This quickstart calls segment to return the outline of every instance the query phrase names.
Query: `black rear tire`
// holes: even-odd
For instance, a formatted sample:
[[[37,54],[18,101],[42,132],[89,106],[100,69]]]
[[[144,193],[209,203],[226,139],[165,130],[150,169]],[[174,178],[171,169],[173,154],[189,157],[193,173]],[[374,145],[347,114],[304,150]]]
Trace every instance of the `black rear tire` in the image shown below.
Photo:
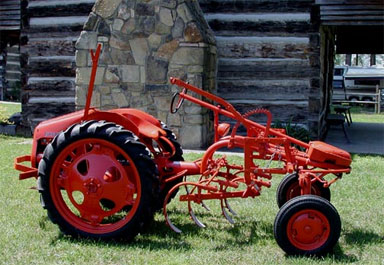
[[[162,129],[167,133],[167,139],[174,145],[175,149],[175,154],[169,159],[172,161],[184,161],[183,155],[183,151],[181,146],[178,142],[176,136],[168,127],[165,123],[161,122]],[[173,187],[179,183],[182,182],[182,177],[171,182],[165,184],[160,187],[159,199],[157,204],[156,206],[156,210],[159,210],[163,208],[163,204],[166,197],[168,193],[172,188]],[[172,193],[168,202],[169,203],[176,195],[178,191],[178,189]],[[170,150],[165,150],[168,151],[172,151]]]
[[[74,236],[79,236],[97,239],[117,239],[132,240],[147,225],[153,220],[155,206],[158,196],[158,171],[150,156],[149,150],[139,140],[134,134],[113,123],[102,121],[89,121],[74,125],[58,135],[54,139],[46,148],[42,159],[39,165],[39,173],[38,184],[41,195],[42,204],[52,222],[58,225],[63,233]],[[113,174],[108,171],[101,177],[92,178],[102,187],[100,193],[112,188],[113,192],[109,191],[109,194],[128,194],[128,190],[138,195],[132,195],[132,206],[123,204],[129,199],[121,199],[123,205],[116,210],[122,217],[118,221],[116,216],[100,216],[101,220],[91,221],[94,215],[87,213],[88,218],[84,217],[79,208],[86,209],[82,202],[75,202],[71,201],[73,194],[69,195],[70,204],[60,197],[64,193],[70,194],[72,190],[66,187],[75,184],[56,185],[62,177],[62,168],[66,168],[64,164],[69,163],[70,167],[80,172],[86,170],[91,171],[91,164],[85,165],[84,161],[91,163],[92,158],[96,161],[105,161],[106,167],[109,167],[108,157],[120,171],[120,174],[114,172],[127,186],[120,186],[120,181],[107,188],[108,182],[116,181],[102,178]],[[110,153],[106,155],[101,152],[91,151],[80,149],[73,149],[82,151],[83,159],[79,154],[77,159],[79,163],[75,165],[75,159],[61,158],[66,156],[66,151],[82,142],[93,151],[104,143],[111,147]],[[99,200],[100,209],[89,207],[87,211],[111,211],[115,204],[112,200],[104,199],[92,199],[99,193],[98,189],[90,200]],[[84,186],[94,184],[85,175],[78,177],[68,174],[66,182],[71,183],[76,177],[78,182],[84,184]],[[126,181],[125,177],[135,179],[137,182]],[[80,213],[77,217],[75,211],[77,207]],[[83,170],[80,165],[89,168]],[[87,198],[92,196],[82,194]],[[60,171],[56,170],[59,164]],[[57,176],[55,172],[61,172]],[[92,206],[97,207],[94,202]]]

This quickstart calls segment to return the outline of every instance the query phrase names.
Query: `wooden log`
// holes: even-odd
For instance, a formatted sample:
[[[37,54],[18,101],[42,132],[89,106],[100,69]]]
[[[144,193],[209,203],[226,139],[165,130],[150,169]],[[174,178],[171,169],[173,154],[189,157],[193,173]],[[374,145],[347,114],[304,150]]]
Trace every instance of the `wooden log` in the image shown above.
[[[86,16],[90,13],[95,1],[94,0],[88,1],[81,0],[79,1],[49,1],[45,2],[41,1],[37,2],[31,2],[28,7],[28,12],[31,17],[52,17],[57,16],[58,13],[61,16]]]
[[[77,39],[77,35],[72,37],[69,36],[65,38],[54,38],[50,37],[46,38],[30,38],[28,44],[24,49],[24,52],[31,56],[57,56],[61,55],[72,56],[74,55],[76,50],[75,45]]]
[[[30,77],[28,80],[26,90],[38,90],[42,93],[46,93],[43,91],[53,91],[53,90],[58,92],[63,91],[75,91],[75,78],[73,77],[63,77],[60,76],[56,77]]]
[[[30,57],[28,67],[27,69],[31,76],[59,76],[57,75],[71,77],[75,76],[75,66],[74,68],[75,61],[74,56],[49,56],[45,57],[40,56],[36,57]]]

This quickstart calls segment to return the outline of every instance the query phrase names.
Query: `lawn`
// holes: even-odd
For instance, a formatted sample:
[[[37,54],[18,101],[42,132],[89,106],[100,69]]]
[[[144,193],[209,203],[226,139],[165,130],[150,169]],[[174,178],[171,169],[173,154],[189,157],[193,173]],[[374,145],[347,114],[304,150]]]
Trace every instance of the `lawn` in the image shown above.
[[[13,114],[21,111],[21,105],[20,103],[6,102],[2,101],[1,103],[0,101],[0,114],[1,112],[4,116],[9,117]]]
[[[173,201],[169,207],[171,219],[185,232],[181,236],[168,229],[161,214],[156,214],[154,222],[147,233],[139,236],[131,243],[110,243],[80,239],[75,239],[62,235],[57,227],[48,220],[46,213],[40,205],[38,192],[28,188],[35,185],[34,179],[18,181],[16,172],[13,168],[13,157],[29,153],[31,148],[30,139],[4,136],[0,136],[0,167],[2,174],[0,181],[0,221],[2,228],[0,235],[0,264],[179,264],[335,264],[339,263],[362,264],[384,264],[384,199],[383,195],[384,185],[384,157],[376,156],[353,156],[352,173],[345,176],[331,187],[332,202],[338,210],[342,220],[342,233],[334,253],[322,258],[290,257],[286,256],[276,243],[273,236],[273,221],[278,210],[275,199],[275,190],[282,176],[274,177],[272,188],[264,191],[261,196],[254,199],[233,200],[232,206],[238,213],[235,225],[230,225],[220,214],[217,201],[210,204],[212,211],[208,212],[197,206],[196,211],[200,219],[208,226],[203,230],[194,225],[187,214],[187,206]],[[194,160],[197,154],[187,154],[185,160]],[[234,156],[229,159],[237,163],[242,158]]]

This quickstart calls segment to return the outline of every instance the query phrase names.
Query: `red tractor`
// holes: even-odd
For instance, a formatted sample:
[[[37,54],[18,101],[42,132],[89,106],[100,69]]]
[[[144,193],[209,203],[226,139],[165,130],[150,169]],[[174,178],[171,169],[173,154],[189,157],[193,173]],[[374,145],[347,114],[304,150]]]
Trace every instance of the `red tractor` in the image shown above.
[[[277,188],[277,202],[280,209],[275,219],[274,235],[279,246],[288,254],[323,254],[331,251],[340,236],[341,224],[340,218],[334,206],[329,202],[330,196],[329,186],[350,171],[351,158],[349,153],[319,141],[304,143],[285,134],[284,130],[271,128],[271,113],[264,109],[257,109],[242,115],[231,104],[220,98],[175,78],[171,78],[170,82],[183,88],[181,92],[174,94],[171,105],[171,112],[177,112],[185,99],[211,110],[214,115],[214,142],[206,151],[201,159],[191,162],[184,162],[182,149],[175,136],[166,125],[147,113],[134,109],[117,109],[106,111],[90,108],[93,86],[100,49],[99,45],[96,53],[92,53],[93,66],[85,109],[42,122],[35,128],[31,155],[15,158],[15,168],[20,171],[20,179],[35,177],[42,204],[52,222],[58,225],[63,233],[74,236],[81,236],[99,239],[123,238],[130,241],[152,221],[154,212],[162,208],[166,222],[174,232],[182,232],[171,222],[167,212],[167,204],[176,194],[180,187],[185,187],[186,192],[179,196],[180,201],[187,202],[190,215],[197,225],[204,227],[192,210],[192,203],[204,205],[204,200],[220,200],[222,213],[229,222],[233,222],[231,216],[236,214],[227,203],[229,198],[258,197],[263,187],[270,187],[272,174],[287,174]],[[217,156],[217,150],[222,149],[242,148],[244,152],[244,162],[240,165],[229,164],[225,156]],[[253,121],[248,117],[255,114],[267,115],[266,127]],[[237,124],[218,123],[221,115],[234,120]],[[237,128],[241,125],[245,127],[247,135],[239,135]],[[187,93],[191,91],[209,100],[203,101]],[[191,182],[187,177],[193,175],[201,176]],[[259,160],[267,160],[266,166],[260,166]],[[22,163],[30,161],[31,167]],[[270,166],[278,163],[277,167]]]

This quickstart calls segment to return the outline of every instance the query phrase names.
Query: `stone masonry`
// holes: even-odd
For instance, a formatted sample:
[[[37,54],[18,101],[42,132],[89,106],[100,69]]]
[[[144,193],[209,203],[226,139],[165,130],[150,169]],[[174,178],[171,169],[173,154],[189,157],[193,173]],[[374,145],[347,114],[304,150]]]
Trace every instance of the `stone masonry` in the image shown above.
[[[95,49],[98,43],[102,43],[103,47],[96,78],[92,106],[102,109],[125,108],[136,108],[149,113],[168,124],[178,137],[183,146],[187,148],[196,148],[204,146],[209,142],[212,123],[206,110],[186,101],[177,114],[171,114],[169,110],[172,94],[180,89],[169,84],[169,80],[171,76],[180,78],[206,90],[212,92],[215,88],[216,64],[216,50],[215,39],[204,18],[198,2],[193,0],[97,0],[76,44],[76,108],[84,108],[91,68],[91,61],[89,49]]]

